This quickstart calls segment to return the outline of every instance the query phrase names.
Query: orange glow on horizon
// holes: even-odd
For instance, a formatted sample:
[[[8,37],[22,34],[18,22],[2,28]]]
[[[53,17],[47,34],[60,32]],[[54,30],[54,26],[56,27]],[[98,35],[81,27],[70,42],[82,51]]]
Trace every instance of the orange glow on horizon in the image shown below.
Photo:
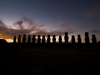
[[[4,39],[9,43],[13,42],[13,39]]]

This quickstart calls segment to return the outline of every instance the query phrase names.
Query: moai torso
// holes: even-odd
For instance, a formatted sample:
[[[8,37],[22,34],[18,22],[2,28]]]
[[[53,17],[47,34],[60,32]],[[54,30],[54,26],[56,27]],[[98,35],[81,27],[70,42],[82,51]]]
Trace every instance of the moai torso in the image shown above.
[[[59,43],[62,43],[62,38],[63,37],[59,36]]]
[[[97,40],[95,35],[92,35],[92,43],[97,43]]]
[[[32,43],[36,43],[36,38],[35,37],[37,36],[33,35],[32,39]]]
[[[75,43],[75,36],[73,34],[71,39],[72,43]]]
[[[31,43],[31,35],[28,35],[28,43]]]
[[[51,37],[50,39],[50,35],[48,35],[47,38],[47,43],[50,43]]]
[[[85,43],[90,43],[89,38],[89,33],[87,31],[85,34]]]
[[[38,35],[37,43],[40,43],[41,41],[40,35]]]
[[[18,43],[21,43],[21,35],[19,35],[18,38]]]
[[[80,42],[81,44],[81,37],[82,36],[78,35],[78,40],[77,38],[79,44]]]
[[[16,43],[16,36],[14,36],[13,43]]]
[[[69,33],[65,32],[65,38],[64,36],[65,42],[66,43],[68,43],[68,34]]]
[[[45,43],[45,35],[43,35],[42,38],[42,43]]]
[[[52,39],[53,41],[53,43],[56,43],[56,36],[54,34]]]
[[[26,43],[26,34],[23,35],[22,43]]]

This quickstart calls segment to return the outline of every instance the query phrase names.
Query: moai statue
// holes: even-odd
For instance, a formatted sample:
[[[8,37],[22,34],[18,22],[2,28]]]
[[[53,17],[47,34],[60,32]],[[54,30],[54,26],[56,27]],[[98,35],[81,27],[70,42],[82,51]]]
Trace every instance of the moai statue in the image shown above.
[[[40,35],[38,35],[37,43],[40,43],[41,41]]]
[[[83,43],[81,41],[81,37],[82,36],[78,35],[78,40],[77,38],[78,42],[79,43]]]
[[[36,38],[35,37],[37,36],[33,35],[32,39],[32,43],[36,43]]]
[[[26,34],[23,35],[22,43],[26,43]]]
[[[75,43],[75,37],[76,36],[72,35],[71,42],[74,43]]]
[[[28,43],[31,43],[31,35],[28,35]]]
[[[43,35],[42,39],[42,43],[45,43],[45,35]]]
[[[68,43],[68,34],[69,33],[65,32],[65,38],[64,36],[65,42],[66,43]]]
[[[49,34],[47,38],[47,43],[50,43],[51,39]]]
[[[89,38],[89,33],[87,31],[85,34],[85,43],[90,43]]]
[[[53,41],[53,43],[56,43],[56,36],[54,34],[52,39]]]
[[[63,37],[59,36],[59,43],[62,43],[62,38]]]
[[[97,43],[97,40],[95,35],[92,35],[92,43]]]
[[[21,43],[21,35],[19,35],[18,38],[18,43]]]
[[[14,36],[13,43],[16,43],[16,36]]]

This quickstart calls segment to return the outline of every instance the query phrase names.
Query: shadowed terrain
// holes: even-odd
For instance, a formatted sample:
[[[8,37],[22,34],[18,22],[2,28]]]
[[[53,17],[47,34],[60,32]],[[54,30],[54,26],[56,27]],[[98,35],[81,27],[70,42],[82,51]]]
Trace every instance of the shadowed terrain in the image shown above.
[[[98,73],[100,74],[99,70],[100,64],[100,44],[12,44],[8,43],[10,44],[1,45],[0,50],[0,65],[1,71],[4,75],[5,73],[17,75],[20,74],[26,74],[31,75],[36,74],[34,75],[43,74],[49,75],[53,74],[57,75],[66,74],[91,74],[89,75]]]

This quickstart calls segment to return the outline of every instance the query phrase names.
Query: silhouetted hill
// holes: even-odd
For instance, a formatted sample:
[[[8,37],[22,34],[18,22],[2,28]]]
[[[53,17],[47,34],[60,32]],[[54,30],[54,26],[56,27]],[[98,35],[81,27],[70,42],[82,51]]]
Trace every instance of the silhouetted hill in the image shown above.
[[[0,39],[0,44],[6,44],[8,42],[4,39]]]

